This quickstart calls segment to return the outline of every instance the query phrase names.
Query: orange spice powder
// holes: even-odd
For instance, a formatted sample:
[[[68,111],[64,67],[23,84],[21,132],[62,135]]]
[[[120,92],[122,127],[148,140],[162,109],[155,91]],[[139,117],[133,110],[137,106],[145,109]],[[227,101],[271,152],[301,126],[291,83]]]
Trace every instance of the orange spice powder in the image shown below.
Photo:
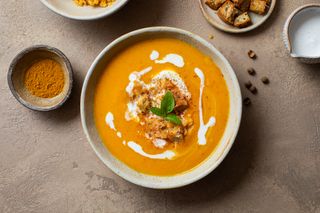
[[[32,95],[43,98],[52,98],[60,94],[63,90],[65,82],[64,72],[62,67],[59,63],[54,60],[50,59],[43,59],[33,64],[25,73],[24,80],[24,84],[27,89]]]

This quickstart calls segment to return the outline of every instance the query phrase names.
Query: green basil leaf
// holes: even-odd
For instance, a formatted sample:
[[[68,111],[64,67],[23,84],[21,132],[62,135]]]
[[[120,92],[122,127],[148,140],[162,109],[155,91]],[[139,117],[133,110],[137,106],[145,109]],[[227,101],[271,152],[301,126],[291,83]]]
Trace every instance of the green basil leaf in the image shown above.
[[[163,117],[167,114],[163,113],[163,112],[160,108],[154,107],[153,107],[149,110],[154,114],[158,116]]]
[[[172,92],[168,91],[163,98],[161,102],[161,110],[167,114],[172,112],[174,108],[175,104],[174,96],[173,96]]]
[[[174,114],[168,114],[167,116],[166,114],[165,120],[169,121],[177,125],[182,125],[182,123],[178,116]]]

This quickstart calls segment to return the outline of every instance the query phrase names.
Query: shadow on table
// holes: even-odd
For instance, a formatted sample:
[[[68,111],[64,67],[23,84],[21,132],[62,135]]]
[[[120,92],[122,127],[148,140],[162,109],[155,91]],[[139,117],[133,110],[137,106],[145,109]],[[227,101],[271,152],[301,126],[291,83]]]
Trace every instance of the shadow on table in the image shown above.
[[[301,66],[305,68],[309,71],[310,71],[310,74],[315,75],[317,75],[313,77],[319,76],[320,78],[320,64],[304,64],[299,62],[299,66]]]

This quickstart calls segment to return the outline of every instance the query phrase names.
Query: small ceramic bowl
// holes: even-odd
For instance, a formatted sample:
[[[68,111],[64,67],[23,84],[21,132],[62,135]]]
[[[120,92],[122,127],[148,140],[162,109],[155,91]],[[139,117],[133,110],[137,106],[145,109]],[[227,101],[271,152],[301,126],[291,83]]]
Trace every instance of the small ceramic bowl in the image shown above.
[[[94,20],[106,17],[114,13],[124,6],[129,0],[116,0],[116,1],[113,5],[106,7],[102,7],[82,6],[82,7],[77,5],[72,1],[74,0],[40,0],[41,2],[51,10],[56,13],[60,15],[71,19],[80,20]]]
[[[244,28],[238,28],[225,23],[221,20],[217,14],[217,11],[215,11],[209,7],[205,4],[205,0],[198,0],[199,2],[202,13],[208,22],[214,27],[220,30],[230,33],[243,33],[251,31],[262,25],[271,15],[276,5],[276,0],[272,0],[269,8],[267,13],[264,15],[259,15],[252,12],[249,12],[250,16],[252,20],[252,25],[249,26]]]
[[[225,57],[214,47],[209,43],[195,34],[179,29],[167,27],[152,27],[138,30],[122,36],[111,43],[99,54],[91,66],[87,74],[82,88],[80,108],[81,110],[81,119],[83,128],[89,142],[95,152],[102,162],[110,168],[114,172],[123,178],[133,183],[144,187],[161,189],[181,187],[196,181],[204,177],[214,170],[223,160],[226,156],[233,144],[239,128],[242,111],[242,99],[239,84],[235,74],[231,66]],[[195,168],[184,173],[173,176],[154,176],[140,173],[132,169],[114,157],[104,145],[98,133],[94,119],[94,112],[93,108],[95,91],[97,83],[105,70],[105,68],[113,57],[126,48],[137,42],[153,38],[173,38],[181,40],[195,47],[206,55],[210,56],[220,69],[226,81],[229,92],[230,108],[228,122],[224,134],[214,152],[205,160]]]
[[[314,28],[319,28],[318,33],[314,34],[315,37],[319,36],[320,30],[320,4],[307,4],[297,9],[290,15],[285,24],[283,32],[283,38],[285,45],[289,52],[291,57],[297,59],[301,62],[311,64],[320,63],[320,54],[315,56],[310,56],[304,55],[300,53],[297,54],[297,52],[302,51],[301,48],[308,48],[303,51],[311,51],[316,47],[313,45],[308,45],[306,42],[306,45],[298,45],[301,47],[295,47],[294,44],[295,42],[299,43],[299,41],[304,41],[306,37],[310,37],[310,33],[303,27],[307,23],[312,24]]]
[[[43,45],[37,45],[26,49],[21,52],[15,57],[10,66],[7,76],[8,84],[11,91],[15,98],[24,106],[30,109],[38,111],[48,111],[56,109],[63,105],[69,97],[71,93],[73,82],[73,74],[72,67],[69,61],[65,55],[59,50],[55,48]],[[43,98],[37,97],[31,94],[26,88],[24,84],[24,78],[26,70],[33,64],[42,59],[52,59],[60,63],[63,68],[65,79],[65,84],[62,92],[58,95],[52,98]]]

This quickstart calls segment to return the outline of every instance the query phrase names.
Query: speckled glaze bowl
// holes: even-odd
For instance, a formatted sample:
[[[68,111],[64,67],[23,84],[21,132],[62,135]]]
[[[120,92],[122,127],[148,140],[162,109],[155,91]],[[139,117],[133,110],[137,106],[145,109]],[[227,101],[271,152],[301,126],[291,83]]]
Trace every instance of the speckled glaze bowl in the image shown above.
[[[303,63],[312,64],[320,63],[320,55],[312,57],[302,56],[295,55],[293,52],[292,42],[293,32],[293,27],[295,23],[299,22],[300,17],[297,16],[299,16],[307,14],[308,13],[304,13],[309,9],[316,8],[320,8],[320,4],[308,4],[303,6],[302,6],[297,9],[293,12],[291,14],[288,18],[285,24],[283,32],[283,39],[286,47],[291,57],[296,59]],[[319,24],[319,29],[320,27],[320,22]]]
[[[78,6],[72,1],[74,0],[40,0],[44,5],[54,12],[58,14],[67,18],[78,20],[94,20],[103,18],[108,16],[116,12],[124,6],[129,0],[117,0],[113,5],[104,8],[100,7],[83,6],[83,7]]]
[[[11,64],[7,75],[7,79],[9,87],[13,95],[17,100],[20,103],[24,106],[30,109],[38,111],[50,111],[56,109],[60,107],[66,102],[70,95],[72,90],[73,82],[73,74],[72,67],[67,57],[59,50],[55,48],[49,46],[43,45],[37,45],[28,48],[20,52],[13,60]],[[24,85],[24,81],[25,71],[34,63],[42,59],[52,59],[59,63],[62,67],[64,72],[65,82],[64,88],[60,94],[52,98],[42,98],[34,96],[28,92]]]
[[[122,36],[111,43],[96,57],[87,74],[83,85],[81,97],[81,115],[82,125],[86,136],[93,149],[102,162],[110,168],[114,172],[123,178],[133,183],[144,187],[161,189],[181,187],[194,182],[204,177],[214,170],[223,160],[227,155],[233,144],[239,128],[242,111],[242,99],[239,84],[235,74],[231,66],[225,57],[214,47],[209,43],[200,37],[190,32],[179,29],[167,27],[154,27],[150,28],[146,28],[131,32]],[[114,157],[103,144],[96,128],[93,107],[96,84],[104,71],[106,66],[114,56],[125,48],[135,43],[146,39],[159,38],[174,38],[182,40],[190,44],[212,58],[220,69],[226,81],[230,96],[230,112],[226,128],[223,136],[219,144],[214,151],[208,158],[195,168],[189,171],[173,176],[153,176],[140,173],[132,169]]]

